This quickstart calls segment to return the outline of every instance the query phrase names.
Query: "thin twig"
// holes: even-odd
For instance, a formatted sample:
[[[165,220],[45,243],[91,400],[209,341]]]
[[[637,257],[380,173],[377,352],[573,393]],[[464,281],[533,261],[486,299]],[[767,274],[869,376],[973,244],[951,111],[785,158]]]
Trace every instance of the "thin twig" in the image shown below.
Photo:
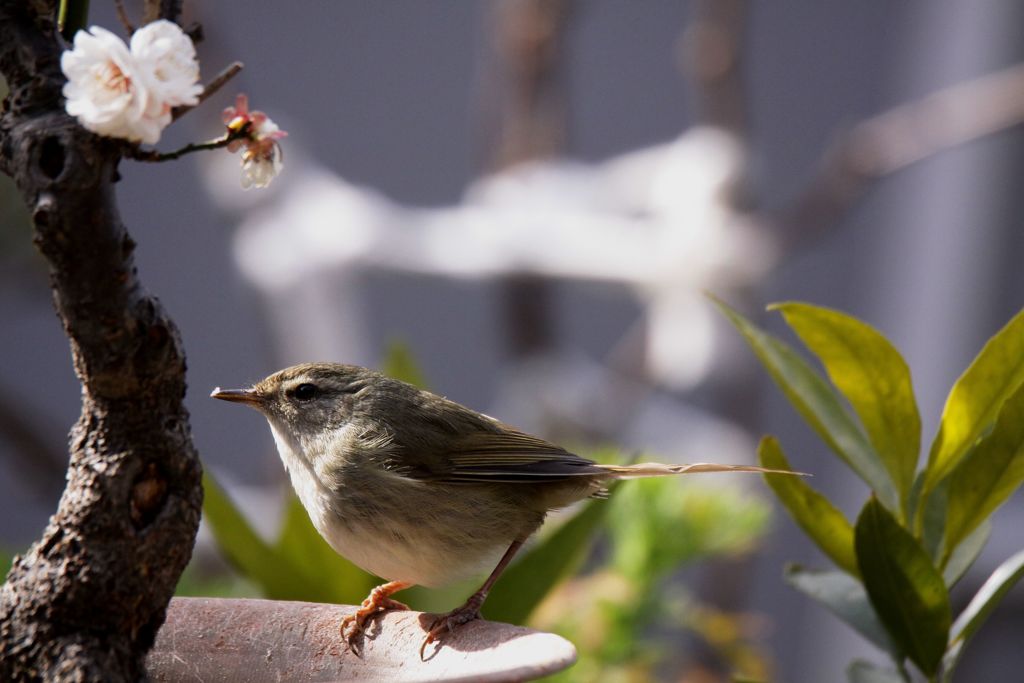
[[[133,148],[124,155],[137,161],[150,162],[163,162],[177,159],[187,154],[200,151],[220,149],[226,147],[234,141],[249,138],[251,124],[247,123],[239,129],[230,131],[222,137],[202,143],[191,143],[171,152],[162,153],[155,150],[142,150]]]
[[[881,114],[867,119],[836,135],[821,163],[819,171],[797,199],[768,220],[780,230],[787,242],[799,241],[834,223],[873,182],[947,149],[1017,125],[1024,122],[1024,65],[1018,65],[948,87],[916,101],[899,105]]]
[[[123,0],[115,0],[115,7],[118,18],[129,34],[133,34],[135,32],[135,28],[127,13]]]
[[[183,30],[196,45],[200,43],[205,39],[202,23],[194,22],[182,28]]]
[[[749,133],[747,119],[748,94],[743,74],[744,38],[749,12],[749,0],[701,0],[694,5],[691,17],[683,31],[678,44],[678,58],[680,67],[695,95],[697,120],[700,124],[714,127],[731,133],[745,148],[749,146]],[[725,199],[735,211],[749,210],[752,201],[745,173],[729,189]]]
[[[145,0],[145,19],[144,23],[149,23],[158,19],[167,19],[177,24],[182,10],[183,0]]]
[[[749,9],[748,0],[703,0],[695,5],[692,17],[685,28],[679,42],[679,57],[680,67],[696,94],[699,121],[705,124],[725,129],[739,136],[745,136],[747,111],[746,94],[742,71],[743,41]]]
[[[185,105],[177,107],[172,111],[172,120],[177,120],[213,95],[242,70],[243,65],[240,61],[235,61],[225,68],[206,85],[198,97],[198,102],[194,105]]]
[[[565,36],[571,9],[569,0],[503,0],[495,5],[491,42],[494,46],[483,104],[487,108],[483,122],[489,129],[483,145],[488,171],[501,170],[520,163],[553,157],[564,149],[566,134],[566,109],[564,62]],[[500,292],[502,315],[510,352],[519,358],[540,352],[551,346],[554,334],[550,285],[539,278],[525,274],[503,280]]]
[[[177,23],[183,10],[183,0],[160,0],[160,18],[166,19]]]
[[[502,170],[520,163],[553,157],[564,150],[566,133],[566,102],[564,82],[564,46],[571,5],[570,0],[502,0],[494,5],[494,16],[490,18],[492,34],[487,43],[493,46],[481,99],[484,134],[481,147],[486,171]],[[553,335],[550,286],[538,278],[527,274],[503,280],[499,296],[508,347],[514,356],[520,358],[549,348]]]
[[[570,3],[566,0],[506,0],[495,5],[494,32],[491,42],[494,46],[483,101],[487,136],[482,146],[486,155],[485,164],[488,170],[502,169],[523,162],[552,157],[563,150],[565,141],[566,109],[564,74],[564,53],[565,31],[570,15]]]

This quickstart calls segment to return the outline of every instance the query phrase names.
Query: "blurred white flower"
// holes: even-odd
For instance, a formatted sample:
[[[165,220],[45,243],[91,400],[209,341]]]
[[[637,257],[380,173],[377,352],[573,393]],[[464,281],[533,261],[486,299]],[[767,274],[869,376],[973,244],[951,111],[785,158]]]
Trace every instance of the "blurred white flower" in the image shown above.
[[[131,38],[131,49],[116,35],[98,26],[76,33],[73,48],[61,54],[61,68],[68,80],[63,89],[66,111],[88,130],[101,135],[152,144],[158,141],[162,131],[171,121],[171,110],[174,106],[197,103],[201,88],[198,84],[199,70],[192,41],[172,22],[161,20],[139,29]]]
[[[226,108],[222,114],[222,119],[230,131],[247,130],[247,136],[234,141],[228,145],[228,150],[233,153],[244,146],[241,161],[242,172],[241,183],[244,189],[267,187],[274,178],[283,168],[283,156],[278,140],[288,135],[262,112],[257,110],[249,112],[247,95],[239,94],[236,98],[235,106]]]
[[[267,187],[281,170],[283,165],[280,159],[280,154],[273,150],[266,154],[257,153],[250,147],[242,155],[242,171],[241,184],[244,189]]]

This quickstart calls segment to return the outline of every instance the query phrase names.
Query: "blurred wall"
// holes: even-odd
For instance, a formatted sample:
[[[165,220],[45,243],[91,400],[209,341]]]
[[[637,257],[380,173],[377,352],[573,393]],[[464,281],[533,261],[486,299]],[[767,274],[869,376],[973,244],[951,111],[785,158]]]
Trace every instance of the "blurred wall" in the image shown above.
[[[206,32],[199,54],[207,77],[233,58],[247,63],[242,75],[212,102],[171,128],[161,148],[217,134],[219,110],[238,88],[288,130],[286,166],[316,161],[358,184],[371,186],[404,203],[439,206],[457,201],[481,159],[478,89],[487,41],[487,3],[246,2],[232,0],[189,7]],[[1012,131],[958,147],[885,179],[824,235],[798,250],[754,295],[757,302],[798,298],[847,310],[878,326],[905,352],[913,371],[927,438],[934,430],[945,392],[987,338],[1024,304],[1024,277],[1021,273],[1020,131]],[[913,97],[1022,59],[1023,12],[1018,4],[873,0],[854,3],[752,3],[746,51],[756,196],[765,207],[781,206],[805,185],[836,129]],[[208,200],[195,158],[175,164],[124,164],[120,198],[124,219],[138,242],[137,260],[144,283],[163,300],[179,325],[188,351],[192,427],[204,462],[247,484],[278,482],[281,474],[270,440],[256,417],[206,399],[213,385],[236,386],[257,379],[283,364],[259,300],[237,275],[231,257],[232,215]],[[675,65],[674,49],[689,12],[686,3],[589,1],[576,4],[567,46],[569,155],[591,161],[674,137],[693,120],[692,99]],[[26,232],[4,206],[0,387],[59,457],[78,410],[78,388],[37,257],[28,249]],[[783,520],[757,568],[753,608],[767,612],[777,622],[770,646],[781,662],[780,681],[835,681],[851,655],[872,651],[829,615],[781,586],[780,569],[786,560],[819,561],[788,522]],[[494,292],[450,292],[445,283],[396,282],[376,276],[376,339],[409,339],[439,391],[483,410],[493,398],[502,354],[467,345],[458,364],[444,356],[453,328],[417,314],[419,302],[452,294],[486,320]],[[35,538],[55,505],[53,475],[27,476],[7,443],[0,443],[0,544],[17,549]],[[752,430],[779,433],[800,467],[815,468],[818,484],[852,506],[864,496],[848,475],[820,465],[822,448],[766,380],[749,389],[761,400]],[[1019,495],[1002,514],[974,582],[1019,546],[1024,513]],[[982,637],[968,651],[963,680],[996,680],[1002,665],[995,638]],[[594,297],[564,286],[561,303],[583,325]],[[626,326],[636,308],[613,297],[601,314]],[[998,616],[1020,628],[1022,609],[1019,589]],[[595,331],[589,352],[598,355],[614,342],[613,330]],[[115,27],[109,6],[95,2],[95,23]],[[13,201],[6,177],[1,201]],[[986,637],[998,631],[998,620],[986,628]]]

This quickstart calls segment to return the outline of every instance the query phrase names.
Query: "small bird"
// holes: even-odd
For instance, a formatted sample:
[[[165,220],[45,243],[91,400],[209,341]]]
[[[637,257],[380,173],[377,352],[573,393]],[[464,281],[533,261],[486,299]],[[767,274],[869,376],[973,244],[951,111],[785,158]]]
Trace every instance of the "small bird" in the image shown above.
[[[367,571],[388,581],[372,590],[356,612],[343,618],[340,635],[353,650],[368,621],[380,611],[409,608],[390,596],[414,585],[439,586],[493,567],[488,579],[463,605],[433,621],[421,645],[420,655],[444,634],[476,618],[492,586],[529,536],[540,527],[548,512],[588,497],[604,497],[607,483],[619,479],[701,472],[774,472],[759,467],[709,464],[671,465],[648,463],[623,466],[597,463],[440,396],[363,367],[332,363],[309,363],[286,368],[244,390],[213,390],[213,398],[246,404],[260,411],[267,418],[278,450],[292,484],[316,529],[334,550]]]

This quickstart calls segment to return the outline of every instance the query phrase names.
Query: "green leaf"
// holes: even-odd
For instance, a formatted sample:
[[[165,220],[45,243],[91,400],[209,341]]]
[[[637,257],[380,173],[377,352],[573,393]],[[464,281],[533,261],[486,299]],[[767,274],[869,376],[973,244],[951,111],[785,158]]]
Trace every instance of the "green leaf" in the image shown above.
[[[945,532],[945,553],[943,565],[957,545],[984,521],[1016,491],[1024,481],[1024,384],[1005,403],[991,432],[977,444],[950,475]]]
[[[1024,575],[1024,549],[1003,562],[992,574],[974,596],[968,605],[958,617],[952,627],[952,643],[969,641],[1002,599]]]
[[[929,556],[916,540],[879,501],[873,498],[864,507],[855,525],[855,548],[865,588],[876,613],[900,649],[929,677],[935,674],[944,653],[951,620],[951,613],[947,589],[941,576],[932,564]]]
[[[523,624],[535,608],[557,583],[572,573],[583,560],[593,541],[610,506],[603,500],[595,500],[586,503],[578,513],[532,547],[520,560],[509,567],[495,586],[482,609],[488,619],[516,624]]]
[[[879,455],[896,486],[905,509],[908,494],[913,480],[920,448],[921,423],[913,392],[909,368],[897,349],[876,329],[852,317],[834,310],[800,303],[787,302],[769,307],[778,310],[804,343],[822,362],[832,382],[848,400],[864,425],[874,449]]]
[[[1003,598],[1024,575],[1024,551],[1020,551],[1001,564],[985,582],[953,624],[950,644],[943,659],[944,683],[952,681],[952,676],[964,648],[968,642]]]
[[[895,659],[900,659],[902,655],[884,627],[872,607],[862,584],[849,575],[838,571],[821,571],[807,570],[797,565],[790,565],[785,569],[784,578],[792,586],[819,603],[878,647],[888,653]]]
[[[828,499],[805,483],[804,478],[777,474],[763,474],[764,478],[794,520],[817,545],[826,554],[843,570],[855,576],[859,576],[853,542],[853,528],[843,514]],[[759,464],[764,468],[793,471],[775,437],[767,436],[761,440],[758,449]]]
[[[986,519],[969,535],[959,544],[948,560],[943,571],[943,579],[947,586],[951,589],[975,561],[987,542],[992,530],[991,520]]]
[[[359,604],[379,581],[335,552],[314,527],[302,503],[293,492],[289,490],[286,503],[284,517],[276,548],[278,554],[287,558],[300,574],[295,578],[302,584],[301,589],[306,600],[342,604]]]
[[[67,42],[72,42],[76,33],[81,30],[85,29],[88,23],[89,7],[89,0],[61,0],[58,10],[58,26],[62,36]]]
[[[937,561],[941,552],[947,513],[947,502],[949,483],[948,479],[940,483],[923,502],[920,512],[923,522],[922,531],[919,538],[922,546],[930,556]]]
[[[359,569],[333,551],[314,528],[300,502],[290,492],[280,537],[276,545],[267,544],[255,531],[208,471],[204,472],[204,515],[222,553],[243,577],[255,583],[267,598],[275,599],[358,604],[375,584],[372,576]]]
[[[875,452],[867,437],[841,403],[834,389],[789,346],[761,330],[741,315],[717,299],[711,298],[741,333],[789,400],[803,417],[836,454],[868,484],[879,498],[893,510],[900,510],[899,496],[880,458]]]
[[[849,683],[905,683],[905,680],[897,671],[889,669],[883,669],[864,661],[858,660],[852,663],[847,669],[847,676]]]
[[[391,341],[387,347],[381,367],[381,372],[389,377],[403,381],[425,390],[427,386],[425,377],[411,350],[407,344],[399,341]]]
[[[954,385],[946,401],[938,432],[931,447],[922,495],[926,497],[936,485],[956,468],[979,437],[983,435],[995,421],[1004,403],[1024,383],[1024,309],[989,340],[975,359]]]
[[[287,560],[283,558],[255,532],[209,471],[204,468],[203,479],[204,495],[203,508],[204,516],[221,551],[229,562],[245,577],[259,585],[266,596],[282,599],[301,599],[296,589],[295,577]]]

